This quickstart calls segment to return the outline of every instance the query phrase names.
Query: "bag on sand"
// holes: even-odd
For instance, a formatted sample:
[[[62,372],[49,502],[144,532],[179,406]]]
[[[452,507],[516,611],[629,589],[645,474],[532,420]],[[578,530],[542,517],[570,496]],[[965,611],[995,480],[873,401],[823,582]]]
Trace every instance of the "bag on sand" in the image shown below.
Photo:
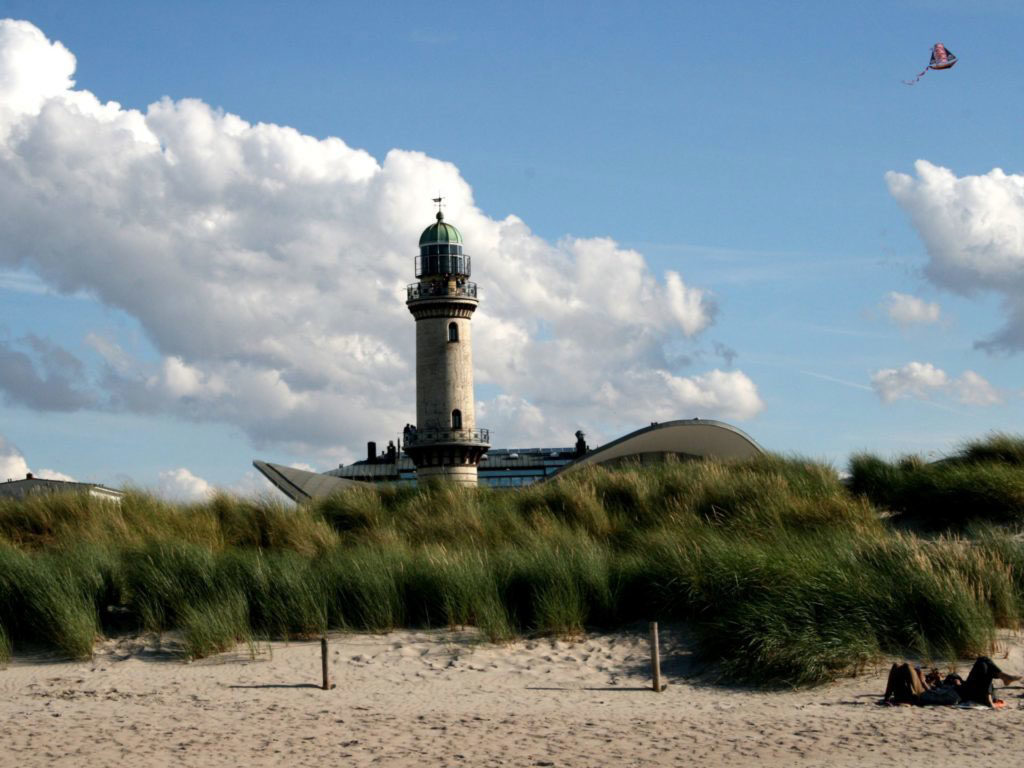
[[[925,691],[924,685],[915,669],[905,662],[900,664],[894,663],[891,667],[884,697],[885,703],[902,704],[918,704],[921,696]]]
[[[918,699],[918,703],[925,706],[954,706],[960,703],[960,697],[954,686],[939,686],[923,692]]]

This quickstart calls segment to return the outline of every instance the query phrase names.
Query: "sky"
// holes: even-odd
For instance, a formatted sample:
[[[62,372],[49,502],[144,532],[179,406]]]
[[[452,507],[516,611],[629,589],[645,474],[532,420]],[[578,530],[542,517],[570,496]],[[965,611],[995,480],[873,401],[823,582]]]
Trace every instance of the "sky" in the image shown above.
[[[997,431],[1018,433],[1024,411],[1024,175],[1020,161],[1024,116],[1016,65],[1023,6],[1009,2],[906,2],[530,3],[82,3],[0,0],[0,438],[0,478],[24,473],[154,489],[172,498],[201,498],[217,487],[247,494],[267,489],[250,464],[254,458],[322,470],[362,458],[368,439],[384,444],[415,418],[414,323],[403,302],[420,231],[433,221],[433,196],[444,195],[446,218],[462,230],[482,301],[473,321],[478,426],[490,428],[494,447],[568,446],[579,428],[597,445],[655,421],[699,417],[733,423],[769,450],[827,461],[842,470],[853,453],[945,455],[964,442]],[[959,57],[958,65],[908,86],[939,40]]]

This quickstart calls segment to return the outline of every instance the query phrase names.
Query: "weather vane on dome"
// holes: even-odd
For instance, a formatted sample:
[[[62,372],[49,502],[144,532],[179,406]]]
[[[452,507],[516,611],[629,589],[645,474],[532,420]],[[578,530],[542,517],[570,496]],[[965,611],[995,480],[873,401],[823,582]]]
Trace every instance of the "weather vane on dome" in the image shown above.
[[[437,204],[438,208],[437,214],[437,218],[440,220],[443,216],[442,208],[443,206],[443,198],[440,193],[437,198],[433,198],[433,202]]]

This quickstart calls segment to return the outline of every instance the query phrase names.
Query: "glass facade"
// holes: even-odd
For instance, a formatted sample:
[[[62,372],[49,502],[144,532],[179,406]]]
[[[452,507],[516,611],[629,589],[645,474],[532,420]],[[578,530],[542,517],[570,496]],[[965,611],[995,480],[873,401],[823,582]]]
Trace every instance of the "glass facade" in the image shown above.
[[[421,247],[421,256],[434,255],[463,255],[463,246],[459,244],[450,243],[448,244],[438,244],[426,245]]]
[[[441,253],[429,254],[423,253],[415,258],[415,271],[416,277],[447,275],[471,276],[471,256],[461,254],[461,246],[451,245],[453,246],[430,246],[431,249],[459,249],[459,253]],[[422,250],[427,251],[426,245]]]
[[[509,475],[478,473],[478,484],[491,487],[502,487],[506,488],[521,487],[532,484],[541,478],[537,477],[516,475]]]
[[[494,449],[478,465],[478,483],[482,486],[513,489],[530,485],[553,474],[576,458],[573,448],[558,448],[542,449]],[[372,482],[395,483],[415,486],[416,476],[412,461],[403,453],[396,464],[368,464],[361,462],[331,471],[327,474]]]

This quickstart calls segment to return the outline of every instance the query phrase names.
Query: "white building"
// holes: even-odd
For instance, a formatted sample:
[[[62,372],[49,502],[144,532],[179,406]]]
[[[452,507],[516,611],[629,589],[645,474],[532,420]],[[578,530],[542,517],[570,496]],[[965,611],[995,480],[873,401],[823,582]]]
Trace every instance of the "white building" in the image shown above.
[[[30,496],[59,493],[87,493],[93,497],[119,503],[124,493],[98,484],[37,478],[32,473],[28,473],[24,479],[10,479],[0,484],[0,498],[13,498],[22,500]]]

